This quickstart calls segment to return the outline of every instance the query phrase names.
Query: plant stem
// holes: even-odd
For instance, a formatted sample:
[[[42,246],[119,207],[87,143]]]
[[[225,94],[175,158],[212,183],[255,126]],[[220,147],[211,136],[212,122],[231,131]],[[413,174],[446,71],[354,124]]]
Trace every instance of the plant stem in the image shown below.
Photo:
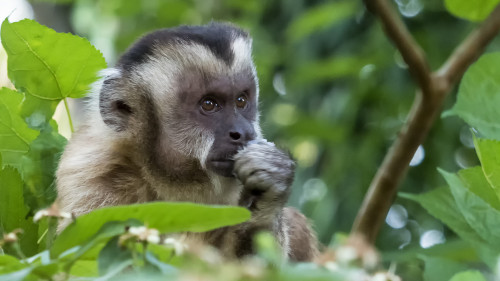
[[[74,129],[72,120],[68,104],[67,99],[68,98],[64,98],[64,103],[68,118],[70,129],[72,134],[73,132],[74,134]]]

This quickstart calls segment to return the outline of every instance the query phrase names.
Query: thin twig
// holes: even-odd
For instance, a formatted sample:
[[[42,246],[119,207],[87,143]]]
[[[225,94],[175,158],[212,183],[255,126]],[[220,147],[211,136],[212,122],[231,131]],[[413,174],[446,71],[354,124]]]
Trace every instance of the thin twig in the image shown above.
[[[452,84],[461,78],[468,66],[474,62],[488,44],[500,31],[500,4],[493,11],[487,19],[483,22],[481,27],[469,34],[469,35],[458,48],[456,48],[450,57],[437,72],[437,75],[446,79]]]
[[[473,32],[463,41],[446,62],[436,73],[429,73],[428,64],[422,51],[404,26],[400,17],[389,5],[386,0],[367,0],[366,5],[379,16],[388,37],[393,41],[408,65],[410,71],[415,77],[420,88],[417,94],[410,113],[406,123],[399,133],[398,137],[386,155],[371,184],[353,226],[352,235],[360,235],[373,244],[395,196],[399,185],[406,174],[411,160],[419,145],[423,143],[441,109],[444,99],[469,66],[482,52],[485,47],[495,36],[500,30],[500,4],[496,8],[477,30]]]
[[[422,87],[424,95],[428,93],[430,89],[423,89],[430,84],[429,78],[430,76],[430,72],[426,57],[423,51],[413,38],[395,9],[385,1],[371,0],[365,0],[365,4],[369,10],[375,13],[379,16],[386,34],[393,42],[396,46],[405,62],[408,66],[409,71],[413,75],[417,82]]]

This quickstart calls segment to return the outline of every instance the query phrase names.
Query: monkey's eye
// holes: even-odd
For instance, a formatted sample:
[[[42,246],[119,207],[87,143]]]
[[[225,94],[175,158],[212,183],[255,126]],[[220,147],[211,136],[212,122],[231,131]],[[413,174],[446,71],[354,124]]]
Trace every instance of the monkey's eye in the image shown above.
[[[245,108],[246,104],[247,106],[247,101],[246,97],[242,95],[242,96],[237,97],[236,100],[236,106],[240,108]]]
[[[210,112],[215,111],[219,108],[219,106],[213,99],[209,98],[202,99],[201,106],[204,111]]]

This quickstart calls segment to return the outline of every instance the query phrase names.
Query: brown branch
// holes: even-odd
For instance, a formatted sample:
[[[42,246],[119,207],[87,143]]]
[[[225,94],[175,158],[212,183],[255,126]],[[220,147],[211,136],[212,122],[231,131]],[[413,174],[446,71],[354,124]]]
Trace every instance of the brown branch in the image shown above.
[[[444,99],[468,67],[482,52],[485,47],[500,31],[500,4],[495,9],[479,28],[470,34],[458,47],[438,72],[431,74],[427,68],[428,64],[423,53],[404,26],[398,14],[388,4],[386,0],[367,0],[366,5],[379,16],[387,35],[395,44],[407,63],[410,71],[416,78],[420,88],[417,94],[407,121],[399,134],[397,139],[387,153],[371,184],[355,220],[351,235],[364,237],[369,243],[373,244],[396,194],[398,186],[405,176],[412,158],[419,145],[424,142],[433,124],[441,109]]]
[[[419,85],[423,88],[429,85],[430,72],[426,57],[423,51],[410,34],[401,18],[398,16],[398,12],[390,5],[386,1],[370,0],[365,0],[365,4],[367,8],[379,16],[386,34],[393,42],[396,46],[407,65],[410,72],[414,77]],[[428,93],[428,89],[424,89],[424,93]]]
[[[461,77],[470,64],[472,64],[483,51],[483,50],[494,37],[499,33],[500,27],[500,5],[498,5],[484,22],[480,28],[472,32],[452,54],[449,58],[437,72],[438,76],[448,80],[449,83],[453,84]]]

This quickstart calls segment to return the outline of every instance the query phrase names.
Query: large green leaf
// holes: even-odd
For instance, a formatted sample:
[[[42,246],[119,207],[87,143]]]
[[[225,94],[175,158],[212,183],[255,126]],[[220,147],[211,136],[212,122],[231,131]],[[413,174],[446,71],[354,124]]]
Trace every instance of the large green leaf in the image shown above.
[[[445,0],[445,5],[449,12],[458,17],[466,19],[472,21],[480,21],[486,18],[492,11],[500,2],[500,0],[473,0],[475,1],[467,0]]]
[[[67,97],[76,98],[83,97],[89,88],[89,84],[97,80],[97,72],[107,66],[101,53],[97,50],[85,39],[71,34],[59,33],[32,20],[25,19],[11,24],[6,18],[2,24],[1,33],[2,43],[8,55],[8,76],[17,89],[26,93],[28,101],[23,112],[25,117],[30,118],[32,114],[43,116],[48,121],[52,115],[57,102]]]
[[[30,255],[35,254],[37,249],[37,226],[32,222],[32,218],[27,216],[29,211],[25,204],[23,194],[23,183],[20,175],[13,167],[7,167],[0,171],[0,234],[10,232],[18,228],[22,229],[23,233],[20,240],[21,248],[25,254]]]
[[[499,141],[483,139],[474,138],[474,144],[479,158],[482,165],[482,169],[487,180],[493,189],[497,199],[500,199],[500,143]]]
[[[459,210],[467,222],[477,234],[483,238],[489,246],[496,250],[500,250],[500,244],[496,242],[500,240],[500,233],[497,229],[500,224],[500,211],[491,206],[478,196],[467,188],[461,179],[457,175],[440,170],[440,172],[445,179],[449,186]]]
[[[57,256],[65,250],[69,249],[86,241],[100,229],[106,222],[117,221],[123,221],[129,219],[136,219],[141,221],[150,228],[156,228],[162,233],[182,232],[186,231],[195,232],[200,232],[212,230],[220,227],[238,224],[245,221],[250,218],[250,212],[244,208],[229,206],[214,206],[193,204],[193,203],[154,202],[150,203],[119,206],[110,207],[99,209],[79,217],[60,234],[55,241],[51,250],[52,256]]]
[[[459,89],[456,103],[452,109],[443,113],[443,116],[457,115],[467,122],[471,126],[478,130],[480,134],[488,138],[500,140],[500,126],[498,120],[500,120],[500,85],[500,68],[497,66],[500,65],[500,53],[490,53],[482,55],[478,61],[471,66],[465,74],[461,82]]]
[[[486,281],[486,280],[482,274],[478,271],[466,271],[458,273],[452,277],[449,281]]]
[[[37,136],[38,132],[29,128],[19,115],[19,109],[23,99],[23,95],[22,94],[7,88],[2,88],[0,91],[0,152],[2,156],[2,161],[3,165],[10,165],[20,169],[20,158],[28,152],[30,144]]]
[[[487,243],[484,239],[476,233],[476,231],[469,225],[460,211],[448,187],[441,187],[425,193],[416,195],[417,194],[399,193],[401,197],[413,200],[417,202],[432,215],[440,220],[444,223],[462,238],[467,241],[475,243]]]
[[[472,192],[478,196],[487,203],[491,206],[500,211],[500,201],[497,197],[495,192],[488,182],[485,176],[481,167],[472,167],[474,168],[464,169],[459,171],[458,174],[464,185],[466,187]]]

